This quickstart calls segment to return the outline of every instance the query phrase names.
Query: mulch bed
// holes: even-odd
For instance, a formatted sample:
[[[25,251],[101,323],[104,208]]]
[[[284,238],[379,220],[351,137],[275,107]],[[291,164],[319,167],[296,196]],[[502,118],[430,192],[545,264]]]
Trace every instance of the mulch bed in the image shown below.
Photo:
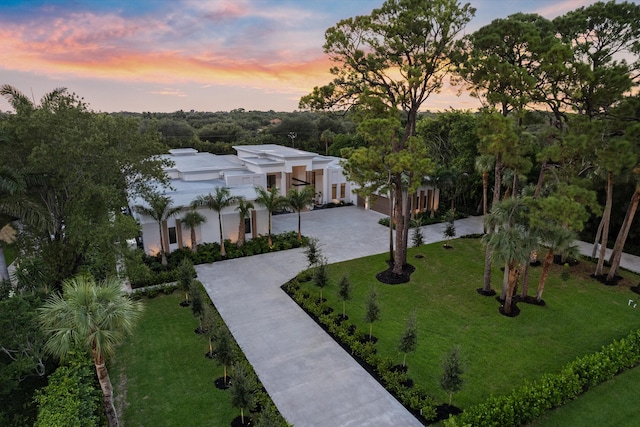
[[[415,267],[410,264],[405,264],[403,267],[403,274],[397,274],[393,272],[393,265],[390,265],[388,269],[384,271],[376,274],[376,279],[382,283],[393,285],[407,283],[410,281],[411,274],[415,271]]]
[[[246,415],[244,417],[244,423],[242,423],[242,418],[239,414],[237,417],[233,419],[231,423],[231,427],[235,427],[252,426],[254,425],[252,418]]]
[[[224,377],[217,378],[214,382],[216,388],[221,390],[225,390],[229,388],[231,384],[231,377],[227,374],[226,383],[224,381]]]

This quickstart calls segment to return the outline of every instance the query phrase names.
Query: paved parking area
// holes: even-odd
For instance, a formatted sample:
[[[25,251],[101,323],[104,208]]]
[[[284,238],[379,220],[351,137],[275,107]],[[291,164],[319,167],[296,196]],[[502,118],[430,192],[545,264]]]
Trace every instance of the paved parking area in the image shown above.
[[[287,421],[296,426],[420,426],[420,422],[414,417],[337,344],[280,289],[281,285],[306,267],[306,259],[301,249],[279,252],[197,266],[198,276],[274,402]],[[319,239],[323,253],[331,263],[388,251],[389,239],[388,229],[376,223],[383,215],[355,207],[342,207],[331,209],[303,212],[302,217],[302,234]],[[273,216],[273,233],[297,230],[297,213]],[[483,231],[481,219],[474,218],[456,222],[457,235]],[[443,225],[425,227],[426,242],[441,240]]]

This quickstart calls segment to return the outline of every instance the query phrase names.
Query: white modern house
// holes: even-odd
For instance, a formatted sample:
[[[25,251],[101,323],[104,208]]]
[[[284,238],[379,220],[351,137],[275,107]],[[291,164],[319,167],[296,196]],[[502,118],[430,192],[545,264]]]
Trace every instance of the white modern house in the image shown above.
[[[264,207],[255,203],[256,195],[255,186],[266,188],[277,187],[282,195],[286,195],[290,189],[312,186],[316,194],[314,203],[356,203],[355,184],[348,182],[343,173],[339,158],[321,155],[279,145],[267,144],[261,145],[233,146],[238,155],[216,155],[209,153],[202,153],[190,148],[170,150],[168,155],[163,155],[174,164],[165,171],[170,179],[170,187],[163,193],[172,199],[174,206],[183,207],[181,213],[168,219],[162,226],[165,247],[168,252],[190,245],[190,229],[179,221],[190,209],[190,203],[199,196],[213,193],[217,187],[228,187],[232,196],[241,196],[254,203],[255,208],[245,222],[246,239],[268,234],[268,213]],[[140,222],[144,251],[149,254],[157,254],[160,250],[160,237],[157,222],[150,217],[134,212],[133,216]],[[196,228],[196,243],[219,242],[218,213],[201,206],[197,211],[206,218],[206,222]],[[232,205],[221,212],[224,238],[236,242],[240,217],[236,209],[237,205]],[[130,207],[146,204],[144,200],[138,198],[130,201]]]

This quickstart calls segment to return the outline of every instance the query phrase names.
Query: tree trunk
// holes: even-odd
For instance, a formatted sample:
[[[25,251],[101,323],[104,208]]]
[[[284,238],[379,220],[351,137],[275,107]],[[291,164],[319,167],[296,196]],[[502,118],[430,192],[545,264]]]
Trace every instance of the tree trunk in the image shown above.
[[[485,218],[487,214],[487,210],[488,200],[487,201],[488,194],[488,172],[484,171],[482,175],[483,191],[483,215]],[[483,220],[483,233],[486,234],[487,232],[486,224]]]
[[[632,224],[640,201],[640,186],[637,186],[633,194],[622,225],[615,242],[610,261],[611,266],[607,277],[607,281],[613,280],[615,276],[619,274],[619,271],[621,256]]]
[[[529,261],[527,261],[524,267],[524,271],[522,275],[523,277],[521,295],[521,297],[524,301],[528,295],[528,290],[529,274],[530,266]]]
[[[600,222],[598,226],[593,246],[591,258],[596,258],[598,255],[598,242],[599,244],[601,238],[604,221],[604,217],[602,217]]]
[[[612,206],[613,177],[612,172],[608,172],[607,177],[607,182],[606,201],[605,210],[603,216],[603,224],[601,244],[599,257],[598,261],[594,275],[599,276],[603,274],[603,270],[604,260],[605,256],[608,237],[610,217]]]
[[[220,243],[220,252],[222,257],[226,257],[226,252],[224,243],[223,230],[222,225],[221,212],[218,212],[219,225]]]
[[[554,256],[553,252],[550,248],[545,257],[539,282],[536,297],[536,301],[539,302],[541,301],[544,288],[548,274],[549,269],[552,263]]]
[[[370,323],[370,328],[369,339],[371,342],[372,336],[372,326],[373,322]]]
[[[485,254],[484,280],[483,293],[491,293],[491,253],[489,248],[487,247]]]
[[[0,282],[4,281],[5,280],[10,280],[9,272],[8,271],[8,267],[5,256],[4,251],[2,244],[2,241],[0,241]]]
[[[508,260],[505,264],[502,283],[500,299],[504,301],[506,298],[507,293],[509,285],[509,282],[510,268]]]
[[[98,379],[102,390],[105,409],[105,412],[109,427],[118,427],[118,419],[113,400],[113,389],[106,366],[103,359],[93,349],[94,363]]]
[[[407,354],[405,351],[403,359],[403,367],[407,366],[406,365],[406,358]]]
[[[239,408],[241,409],[241,424],[244,425],[244,419],[243,408]]]
[[[237,244],[236,242],[237,247],[241,247],[244,245],[245,239],[246,230],[245,229],[245,218],[241,217],[239,222]]]
[[[302,240],[301,229],[301,214],[299,210],[298,212],[298,233],[297,238],[298,236],[298,241],[300,241]]]
[[[495,166],[494,173],[494,191],[492,203],[492,207],[496,205],[500,200],[501,184],[502,162],[502,154],[498,153],[496,156]]]
[[[271,212],[268,212],[268,246],[271,248],[273,245],[271,233]]]
[[[509,272],[508,277],[508,286],[507,286],[505,302],[504,309],[505,314],[511,314],[512,296],[515,285],[516,279],[516,271],[515,265],[511,265],[514,263],[508,263],[507,268]]]
[[[408,244],[409,240],[409,234],[412,206],[413,194],[407,193],[405,201],[404,220],[404,226],[402,239],[402,243],[405,253],[404,259],[404,263],[406,264],[406,260]]]
[[[195,227],[191,227],[191,237],[190,235],[191,241],[191,251],[195,253],[197,250],[196,238]]]
[[[403,204],[403,195],[401,178],[398,174],[394,180],[395,181],[396,189],[394,197],[394,212],[396,232],[395,241],[396,239],[393,273],[399,275],[403,274],[403,267],[406,262],[406,247],[403,247],[403,238],[405,223],[404,225]]]
[[[167,266],[168,264],[166,253],[164,245],[164,237],[162,227],[162,222],[159,222],[159,234],[160,238],[161,254],[161,263],[163,266]]]
[[[545,159],[542,163],[540,171],[539,176],[535,189],[534,194],[534,198],[538,198],[540,194],[544,180],[545,174],[547,167],[547,162]]]
[[[389,195],[389,252],[390,256],[389,261],[393,266],[394,260],[394,252],[393,233],[393,229],[395,217],[393,207],[393,203],[394,199],[393,196],[393,192],[390,188]]]

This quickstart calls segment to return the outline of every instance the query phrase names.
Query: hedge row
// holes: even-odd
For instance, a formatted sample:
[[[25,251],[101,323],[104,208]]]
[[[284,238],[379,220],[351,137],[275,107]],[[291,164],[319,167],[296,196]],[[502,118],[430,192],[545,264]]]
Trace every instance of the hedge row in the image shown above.
[[[526,383],[507,396],[491,397],[483,403],[471,407],[458,416],[445,421],[446,427],[520,426],[531,422],[553,408],[563,405],[589,389],[612,378],[616,375],[640,363],[640,330],[629,334],[628,336],[605,347],[601,351],[581,357],[569,363],[557,374],[546,374],[541,379],[531,383]]]
[[[230,241],[225,241],[226,257],[221,256],[219,243],[209,243],[198,245],[197,252],[193,252],[186,247],[172,252],[167,256],[168,266],[162,266],[160,255],[154,256],[144,255],[141,259],[143,266],[136,265],[133,269],[127,266],[128,271],[132,270],[129,276],[133,289],[173,282],[178,279],[176,269],[183,259],[189,259],[194,265],[214,262],[226,259],[230,259],[301,247],[308,243],[308,238],[304,237],[299,241],[297,237],[297,232],[288,232],[272,236],[273,246],[268,246],[268,237],[262,236],[246,241],[244,245],[240,247]]]
[[[308,281],[312,278],[309,270],[301,273],[295,278],[284,284],[282,288],[344,348],[348,351],[391,393],[406,407],[410,409],[416,416],[422,416],[425,422],[433,421],[437,415],[437,403],[424,388],[414,384],[405,371],[394,368],[393,359],[377,354],[376,344],[366,339],[368,335],[358,330],[351,322],[341,320],[340,314],[336,313],[324,302],[320,302],[311,297],[309,290],[300,290],[299,281]]]

